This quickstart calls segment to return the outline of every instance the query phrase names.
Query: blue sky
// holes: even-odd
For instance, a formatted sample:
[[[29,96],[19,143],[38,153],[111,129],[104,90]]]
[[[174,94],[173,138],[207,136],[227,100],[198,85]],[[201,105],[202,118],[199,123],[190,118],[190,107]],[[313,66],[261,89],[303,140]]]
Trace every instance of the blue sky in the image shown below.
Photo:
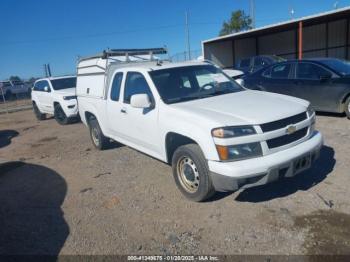
[[[242,9],[249,13],[249,0],[84,0],[0,0],[1,15],[0,36],[0,79],[4,79],[12,75],[18,75],[24,78],[43,75],[43,63],[50,63],[54,75],[74,73],[78,55],[84,56],[99,52],[106,48],[131,48],[154,47],[167,45],[171,54],[185,51],[185,41],[184,16],[186,9],[189,13],[191,50],[200,50],[202,41],[217,36],[223,21],[228,18],[233,10]],[[339,2],[338,7],[350,6],[350,0],[308,0],[255,0],[256,27],[290,19],[289,11],[292,6],[295,11],[295,18],[313,14],[333,9],[334,2]]]

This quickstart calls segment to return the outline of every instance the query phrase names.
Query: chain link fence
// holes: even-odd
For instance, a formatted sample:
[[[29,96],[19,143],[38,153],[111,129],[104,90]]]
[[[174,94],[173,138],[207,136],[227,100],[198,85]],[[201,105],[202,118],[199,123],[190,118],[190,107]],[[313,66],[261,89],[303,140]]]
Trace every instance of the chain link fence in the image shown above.
[[[18,111],[23,110],[29,109],[32,107],[31,98],[31,90],[32,84],[23,83],[20,87],[12,84],[8,82],[2,82],[0,85],[0,114],[4,114]]]

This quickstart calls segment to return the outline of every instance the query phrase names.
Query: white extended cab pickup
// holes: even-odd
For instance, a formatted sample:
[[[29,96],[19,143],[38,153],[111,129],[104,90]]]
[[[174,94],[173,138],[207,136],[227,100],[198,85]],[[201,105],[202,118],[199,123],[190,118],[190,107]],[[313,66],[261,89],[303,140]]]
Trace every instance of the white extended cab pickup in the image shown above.
[[[76,94],[76,76],[65,76],[63,77],[53,77],[40,79],[35,82],[31,94],[34,113],[38,120],[44,120],[47,114],[55,115],[54,116],[56,120],[59,124],[64,125],[70,123],[70,122],[79,118],[77,101]]]
[[[78,64],[77,91],[79,110],[82,121],[89,127],[92,141],[96,148],[103,149],[107,147],[111,139],[131,147],[172,165],[174,179],[181,192],[191,200],[202,201],[212,196],[215,191],[230,191],[265,184],[284,177],[291,177],[309,168],[318,157],[323,143],[322,135],[315,128],[315,114],[307,101],[283,95],[247,90],[240,86],[217,67],[207,62],[194,62],[176,63],[153,61],[123,63],[117,62],[106,62],[106,57],[81,59]]]

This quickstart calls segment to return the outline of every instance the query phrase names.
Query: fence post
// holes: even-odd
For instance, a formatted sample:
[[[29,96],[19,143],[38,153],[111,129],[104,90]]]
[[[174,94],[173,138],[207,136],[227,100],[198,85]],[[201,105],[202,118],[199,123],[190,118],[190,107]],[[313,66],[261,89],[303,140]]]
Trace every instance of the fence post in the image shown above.
[[[2,95],[3,101],[3,103],[5,104],[6,110],[7,115],[9,112],[8,111],[8,107],[5,97],[3,90],[3,89],[4,88],[0,87]]]

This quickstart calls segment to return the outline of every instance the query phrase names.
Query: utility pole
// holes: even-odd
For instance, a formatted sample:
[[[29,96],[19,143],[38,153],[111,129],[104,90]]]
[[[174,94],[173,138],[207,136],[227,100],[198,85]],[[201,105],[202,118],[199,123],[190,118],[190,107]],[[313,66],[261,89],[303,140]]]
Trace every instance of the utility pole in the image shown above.
[[[254,29],[256,25],[255,22],[256,22],[255,19],[255,0],[250,0],[250,16],[252,23],[252,25],[251,23],[253,29]]]
[[[188,20],[188,11],[186,11],[185,14],[185,23],[186,39],[188,56],[188,60],[191,60],[191,55],[190,40],[190,36]],[[186,60],[186,57],[185,58]]]

